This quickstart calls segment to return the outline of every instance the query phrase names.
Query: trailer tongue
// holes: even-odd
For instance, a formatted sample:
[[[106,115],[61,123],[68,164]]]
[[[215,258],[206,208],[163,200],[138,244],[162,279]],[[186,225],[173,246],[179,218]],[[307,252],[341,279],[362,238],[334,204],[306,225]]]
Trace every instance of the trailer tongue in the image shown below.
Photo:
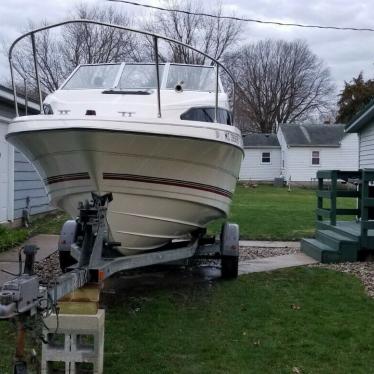
[[[37,246],[25,246],[23,250],[25,258],[23,271],[20,261],[20,273],[1,287],[0,294],[0,319],[16,319],[18,327],[17,331],[18,335],[14,373],[27,373],[26,364],[23,358],[25,331],[24,322],[28,317],[32,317],[38,314],[47,315],[56,310],[58,300],[88,283],[101,283],[107,278],[120,271],[134,269],[164,263],[170,263],[191,258],[210,258],[221,259],[222,277],[228,279],[237,277],[238,273],[239,239],[239,225],[226,223],[222,227],[220,240],[204,237],[205,231],[198,231],[191,239],[184,241],[178,241],[156,251],[126,256],[116,252],[116,247],[121,244],[111,241],[106,218],[107,207],[112,200],[112,194],[100,196],[92,193],[92,201],[79,204],[79,217],[75,220],[66,221],[62,228],[59,243],[60,266],[64,273],[53,280],[52,284],[46,285],[41,284],[38,277],[33,271]]]

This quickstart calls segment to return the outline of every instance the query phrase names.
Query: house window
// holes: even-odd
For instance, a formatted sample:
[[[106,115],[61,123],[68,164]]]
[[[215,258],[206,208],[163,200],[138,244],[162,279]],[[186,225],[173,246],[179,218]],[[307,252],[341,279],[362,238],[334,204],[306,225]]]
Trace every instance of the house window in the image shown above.
[[[271,160],[270,152],[262,152],[262,163],[265,164],[270,164]]]
[[[318,151],[312,151],[312,165],[320,165],[320,152]]]

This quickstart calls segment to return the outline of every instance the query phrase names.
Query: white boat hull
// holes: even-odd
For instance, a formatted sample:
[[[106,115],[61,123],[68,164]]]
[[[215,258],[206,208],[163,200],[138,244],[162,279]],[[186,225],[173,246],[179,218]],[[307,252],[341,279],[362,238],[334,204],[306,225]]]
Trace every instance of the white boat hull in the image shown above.
[[[7,139],[28,157],[43,178],[52,203],[75,217],[78,212],[78,202],[90,199],[92,191],[101,194],[112,192],[113,200],[108,209],[108,220],[113,240],[123,243],[119,249],[124,254],[136,251],[150,250],[164,245],[174,239],[181,238],[214,220],[227,215],[239,172],[242,155],[241,145],[236,143],[237,129],[230,126],[212,124],[211,129],[205,129],[205,137],[197,136],[198,126],[178,126],[168,125],[155,131],[155,124],[131,123],[114,124],[110,121],[90,121],[84,120],[52,121],[44,116],[17,119],[11,126]]]

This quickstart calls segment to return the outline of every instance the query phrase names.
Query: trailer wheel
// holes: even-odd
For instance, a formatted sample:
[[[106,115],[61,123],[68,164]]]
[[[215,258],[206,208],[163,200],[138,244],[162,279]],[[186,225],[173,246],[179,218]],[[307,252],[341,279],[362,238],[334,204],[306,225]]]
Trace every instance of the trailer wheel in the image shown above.
[[[225,223],[222,225],[221,236],[221,275],[223,279],[234,279],[238,277],[239,257],[239,227],[237,224],[229,223]]]
[[[238,277],[238,273],[239,257],[237,256],[222,256],[221,261],[221,275],[223,279],[234,279]]]

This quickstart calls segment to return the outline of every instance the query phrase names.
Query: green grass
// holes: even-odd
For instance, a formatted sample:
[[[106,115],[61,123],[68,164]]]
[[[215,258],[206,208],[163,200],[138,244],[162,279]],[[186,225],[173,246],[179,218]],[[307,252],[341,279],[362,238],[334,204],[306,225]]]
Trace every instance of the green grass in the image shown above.
[[[272,186],[260,185],[255,188],[238,185],[234,197],[229,218],[229,221],[240,224],[240,231],[241,239],[262,240],[299,240],[304,237],[310,237],[314,236],[315,224],[316,197],[315,190],[302,188],[293,188],[291,192],[288,192],[287,188],[277,188]],[[355,199],[338,199],[338,207],[355,208]],[[214,232],[219,232],[219,223],[215,223],[209,227],[209,231]],[[352,215],[351,217],[338,217],[338,219],[353,219]]]
[[[62,225],[67,218],[65,214],[61,212],[54,213],[48,214],[40,218],[31,221],[31,224],[29,228],[19,227],[21,228],[11,228],[4,226],[0,225],[0,252],[3,252],[16,246],[22,243],[30,237],[39,234],[59,234]]]
[[[316,198],[314,189],[294,188],[290,192],[285,188],[277,188],[272,186],[262,185],[255,188],[238,185],[233,200],[229,221],[239,223],[241,239],[264,240],[299,240],[304,237],[313,237],[315,228],[315,220]],[[0,252],[20,244],[30,236],[41,233],[49,233],[58,234],[62,224],[68,217],[62,213],[58,213],[34,221],[31,228],[10,229],[0,225]],[[338,199],[338,207],[344,207],[355,208],[355,199]],[[214,233],[220,232],[220,221],[209,226],[209,232]],[[354,219],[350,217],[340,217],[337,219]]]
[[[374,365],[374,326],[372,319],[374,308],[374,300],[366,296],[362,286],[358,280],[349,275],[316,268],[300,268],[267,273],[259,273],[240,277],[237,281],[215,283],[211,285],[191,284],[138,293],[136,297],[118,298],[117,305],[111,306],[106,314],[105,373],[117,374],[128,373],[283,373],[292,373],[295,367],[302,373],[372,373]],[[9,364],[13,348],[13,334],[8,323],[0,322],[0,373],[10,373]]]

